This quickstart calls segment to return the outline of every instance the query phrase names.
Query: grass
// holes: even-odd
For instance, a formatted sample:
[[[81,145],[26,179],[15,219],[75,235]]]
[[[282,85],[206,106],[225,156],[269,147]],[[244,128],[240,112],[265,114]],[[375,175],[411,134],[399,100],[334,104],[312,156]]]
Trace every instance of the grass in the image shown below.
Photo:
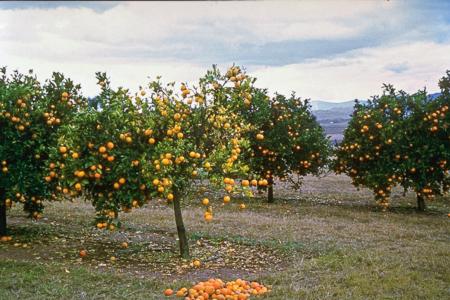
[[[210,225],[202,221],[203,211],[196,198],[185,203],[184,216],[190,239],[192,255],[203,262],[201,269],[192,268],[189,261],[183,261],[177,257],[176,231],[171,208],[158,202],[122,217],[124,228],[114,233],[103,232],[91,227],[94,211],[88,204],[80,201],[73,203],[52,203],[47,206],[45,219],[37,222],[24,218],[22,212],[16,208],[9,213],[9,224],[14,237],[12,242],[0,244],[0,299],[163,299],[161,291],[168,287],[176,288],[211,277],[218,277],[228,280],[240,278],[260,281],[274,289],[264,299],[450,299],[450,228],[447,214],[450,210],[449,198],[441,198],[430,204],[426,213],[416,213],[414,197],[410,193],[403,197],[399,191],[395,191],[393,205],[387,212],[375,206],[370,192],[352,188],[347,177],[334,175],[318,179],[307,177],[302,192],[295,192],[280,183],[275,190],[277,204],[267,205],[261,198],[247,199],[248,209],[241,211],[237,209],[238,199],[233,205],[215,209],[215,220]],[[79,249],[87,249],[89,254],[84,260],[78,257]],[[131,246],[126,249],[120,249],[121,241],[128,241]],[[117,257],[117,261],[110,261],[111,256]]]

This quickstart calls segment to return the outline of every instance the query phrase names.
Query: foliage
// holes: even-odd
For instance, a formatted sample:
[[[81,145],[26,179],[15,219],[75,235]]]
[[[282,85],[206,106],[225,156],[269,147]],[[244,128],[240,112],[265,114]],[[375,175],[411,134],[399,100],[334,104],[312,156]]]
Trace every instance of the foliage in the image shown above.
[[[309,102],[301,99],[293,94],[289,97],[277,94],[272,98],[268,97],[265,90],[254,90],[252,101],[247,103],[248,109],[243,111],[245,120],[252,125],[252,130],[248,132],[247,137],[250,141],[252,150],[251,155],[248,159],[253,172],[263,179],[257,182],[259,186],[271,188],[274,177],[283,180],[290,180],[296,188],[300,188],[302,176],[309,174],[319,175],[327,164],[330,151],[330,143],[326,137],[323,129],[312,114]],[[297,175],[297,181],[292,177]],[[269,192],[269,202],[271,196]]]
[[[450,104],[449,89],[450,73],[439,82],[443,93],[436,99],[431,99],[425,91],[420,91],[410,96],[402,91],[398,92],[390,85],[385,85],[383,96],[375,97],[366,104],[356,103],[352,118],[344,134],[344,139],[337,151],[336,171],[345,173],[352,177],[353,183],[357,186],[361,185],[372,189],[378,202],[384,206],[388,206],[390,193],[394,185],[401,185],[405,190],[411,189],[417,193],[420,207],[423,198],[430,199],[447,191],[449,187],[450,178],[448,170],[448,162],[450,158],[450,133],[449,126],[450,116],[448,109]]]
[[[0,136],[0,159],[2,166],[2,172],[0,178],[0,198],[8,208],[15,203],[22,203],[25,211],[35,218],[39,218],[43,209],[43,201],[50,198],[55,199],[50,182],[57,176],[55,172],[46,175],[45,169],[49,153],[56,144],[59,128],[70,120],[81,106],[86,104],[80,94],[80,87],[59,73],[54,73],[52,79],[41,85],[31,70],[28,74],[22,74],[16,71],[9,76],[6,73],[6,68],[2,68],[0,80],[0,125],[1,129]]]
[[[215,68],[200,80],[198,87],[188,88],[186,84],[181,84],[180,95],[176,93],[174,83],[163,85],[158,79],[149,83],[148,87],[133,95],[126,89],[112,89],[105,74],[96,74],[103,91],[94,101],[99,106],[91,106],[80,112],[72,122],[64,126],[59,141],[59,151],[53,151],[53,155],[61,173],[61,189],[65,194],[78,195],[83,191],[91,198],[98,213],[97,227],[113,229],[120,225],[118,217],[120,211],[126,212],[141,206],[152,198],[163,197],[170,203],[174,202],[175,215],[180,238],[180,248],[185,239],[179,199],[199,180],[208,179],[211,184],[224,187],[228,193],[241,191],[230,177],[243,177],[250,171],[244,161],[239,159],[240,153],[248,148],[248,143],[241,134],[248,128],[232,109],[239,105],[254,81],[234,66],[233,71],[239,79],[230,82]],[[212,207],[208,199],[203,199],[203,203],[207,208],[204,216],[206,221],[212,220]]]

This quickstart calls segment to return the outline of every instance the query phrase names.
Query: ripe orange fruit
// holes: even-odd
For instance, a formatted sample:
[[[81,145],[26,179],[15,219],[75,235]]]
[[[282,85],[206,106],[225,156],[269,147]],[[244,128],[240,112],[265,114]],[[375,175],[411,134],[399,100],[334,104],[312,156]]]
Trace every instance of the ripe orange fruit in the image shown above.
[[[198,260],[194,260],[193,263],[194,267],[198,267],[197,268],[201,266],[201,262]]]
[[[256,179],[253,179],[251,182],[252,186],[257,186],[258,182]]]
[[[155,143],[155,139],[154,138],[150,138],[148,141],[149,144],[154,144]]]
[[[208,213],[204,215],[204,217],[205,221],[209,222],[212,221],[213,217],[210,213]]]
[[[59,147],[60,154],[61,153],[63,154],[67,152],[67,147],[63,146]]]
[[[87,255],[87,251],[83,249],[84,250],[80,250],[79,252],[79,256],[83,258],[84,257]]]
[[[259,133],[259,134],[256,135],[256,139],[259,140],[263,140],[264,139],[264,135]]]
[[[164,291],[164,295],[167,296],[172,296],[173,294],[173,290],[171,289],[167,289]]]
[[[202,201],[202,204],[206,206],[209,204],[209,199],[208,198],[204,198]]]
[[[75,186],[74,186],[77,191],[80,191],[81,189],[81,184],[80,183],[76,183]]]
[[[105,153],[106,151],[106,147],[103,146],[99,147],[99,151],[98,149],[99,153]]]
[[[170,201],[172,201],[174,199],[174,195],[171,193],[170,193],[167,195],[167,199]]]
[[[241,186],[248,187],[250,183],[248,180],[242,180],[241,184],[243,185]]]
[[[225,197],[224,195],[223,201],[224,199],[224,203],[229,203],[231,199],[230,196],[226,195]]]
[[[126,179],[124,178],[120,178],[119,181],[119,183],[123,185],[124,183],[125,185]]]
[[[247,206],[243,203],[241,204],[240,205],[240,209],[245,209],[246,207]]]
[[[116,183],[113,184],[114,189],[119,189],[120,188],[120,184],[116,182]]]
[[[109,162],[113,162],[115,159],[115,157],[113,156],[108,156],[107,159]]]
[[[110,142],[107,143],[107,148],[110,150],[112,150],[114,147],[115,146],[114,143]]]
[[[70,95],[66,92],[63,92],[62,95],[63,98],[68,98],[69,96]]]
[[[76,152],[75,151],[72,155],[72,158],[75,159],[79,158],[79,154]]]
[[[121,245],[122,248],[128,248],[128,243],[126,242],[122,242]]]

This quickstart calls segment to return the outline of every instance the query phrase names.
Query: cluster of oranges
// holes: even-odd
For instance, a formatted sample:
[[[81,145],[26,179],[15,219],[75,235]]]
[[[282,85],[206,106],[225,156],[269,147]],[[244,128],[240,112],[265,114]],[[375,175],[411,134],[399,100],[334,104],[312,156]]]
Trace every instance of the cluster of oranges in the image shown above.
[[[449,106],[447,105],[443,105],[442,107],[431,113],[427,113],[425,117],[424,116],[424,121],[430,121],[431,123],[430,128],[429,128],[432,133],[437,132],[439,129],[439,119],[444,119],[446,116],[447,111],[448,113]]]
[[[164,291],[164,295],[169,297],[174,295],[178,297],[183,298],[186,300],[206,300],[210,299],[225,300],[244,300],[249,299],[253,296],[261,296],[271,291],[268,288],[257,282],[251,282],[239,279],[233,281],[225,282],[220,279],[210,279],[206,281],[199,282],[188,289],[184,287],[175,292],[171,289],[167,289]]]
[[[12,236],[1,236],[0,238],[0,242],[7,242],[12,240]]]

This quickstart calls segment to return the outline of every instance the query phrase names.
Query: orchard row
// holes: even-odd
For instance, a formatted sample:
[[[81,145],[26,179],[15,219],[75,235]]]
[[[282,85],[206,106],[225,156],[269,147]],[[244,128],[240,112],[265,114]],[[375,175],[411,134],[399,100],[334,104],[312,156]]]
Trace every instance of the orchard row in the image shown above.
[[[352,177],[354,184],[366,186],[374,190],[377,199],[386,205],[391,187],[397,185],[413,189],[421,199],[443,193],[449,186],[448,162],[450,158],[449,119],[449,74],[440,81],[442,94],[432,101],[424,91],[410,96],[387,85],[384,95],[365,104],[357,104],[343,142],[334,152],[323,130],[312,114],[309,103],[293,94],[288,97],[281,95],[269,96],[267,90],[255,87],[256,80],[234,65],[223,75],[215,66],[193,85],[169,83],[165,84],[158,78],[134,93],[124,88],[112,88],[106,74],[96,73],[101,92],[96,98],[88,99],[82,95],[80,86],[58,73],[41,85],[33,73],[23,74],[15,72],[8,76],[5,69],[1,69],[0,88],[0,156],[1,166],[0,189],[0,235],[6,235],[6,208],[20,203],[32,218],[41,218],[44,200],[56,200],[83,195],[91,201],[97,212],[96,227],[113,230],[120,225],[119,214],[143,206],[152,199],[165,199],[174,209],[182,257],[190,256],[181,211],[181,201],[188,191],[201,180],[207,179],[212,188],[222,189],[221,203],[228,205],[253,194],[254,189],[267,189],[269,202],[273,201],[273,179],[290,181],[300,187],[302,176],[309,174],[318,175],[331,167]],[[203,198],[201,202],[205,208],[204,219],[210,222],[214,217],[213,204],[218,199]],[[239,201],[238,208],[245,209],[245,203]],[[294,174],[300,181],[294,182]]]

